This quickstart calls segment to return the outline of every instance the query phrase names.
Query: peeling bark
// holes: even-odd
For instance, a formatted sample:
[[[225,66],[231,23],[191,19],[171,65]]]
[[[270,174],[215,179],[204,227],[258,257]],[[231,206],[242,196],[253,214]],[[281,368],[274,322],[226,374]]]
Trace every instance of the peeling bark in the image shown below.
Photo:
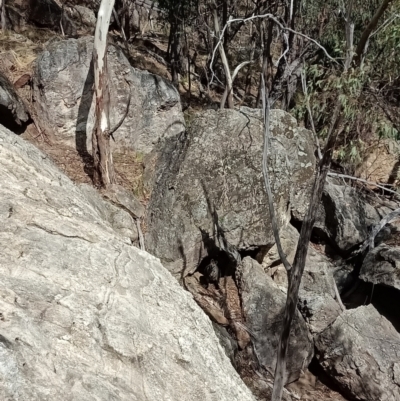
[[[107,36],[112,12],[115,0],[102,0],[100,6],[98,14],[94,42],[93,55],[93,59],[95,82],[96,106],[95,111],[95,122],[94,131],[92,137],[92,148],[94,163],[94,174],[93,179],[96,186],[108,187],[115,182],[115,176],[112,155],[110,148],[110,125],[109,121],[110,101],[110,95],[109,80],[107,66]]]

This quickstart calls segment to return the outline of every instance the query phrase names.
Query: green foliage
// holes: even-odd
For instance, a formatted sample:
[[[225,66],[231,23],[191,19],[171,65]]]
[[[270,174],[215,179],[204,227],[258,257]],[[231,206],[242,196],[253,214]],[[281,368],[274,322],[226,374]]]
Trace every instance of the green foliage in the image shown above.
[[[339,128],[340,136],[336,156],[340,161],[354,165],[361,161],[365,143],[377,137],[400,139],[399,131],[387,117],[385,110],[391,101],[396,108],[400,97],[399,91],[400,41],[400,18],[393,19],[400,11],[400,0],[395,0],[382,17],[375,32],[371,36],[366,57],[361,66],[351,68],[347,73],[343,74],[341,65],[337,66],[320,54],[305,65],[307,80],[308,99],[303,95],[297,97],[293,111],[298,119],[303,119],[307,123],[309,118],[306,107],[307,99],[310,104],[317,133],[322,138],[326,137],[334,104],[338,96],[342,106],[342,117]],[[330,54],[342,64],[346,56],[345,18],[337,9],[339,2],[330,0],[325,1],[311,0],[302,3],[301,30],[314,38],[318,37],[321,44],[325,46]],[[355,0],[352,20],[354,24],[354,47],[355,49],[363,31],[383,0],[369,0],[365,1]]]

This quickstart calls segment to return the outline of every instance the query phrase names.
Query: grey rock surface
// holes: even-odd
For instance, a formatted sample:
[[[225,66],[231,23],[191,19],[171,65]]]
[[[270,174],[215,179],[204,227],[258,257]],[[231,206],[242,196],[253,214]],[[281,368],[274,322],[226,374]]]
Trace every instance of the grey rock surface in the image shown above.
[[[241,400],[250,401],[255,400],[235,371],[218,342],[210,321],[195,303],[189,293],[185,292],[156,258],[130,245],[130,241],[114,230],[78,187],[59,171],[42,152],[0,126],[0,261],[0,400],[42,400],[63,401],[156,400],[221,401]]]
[[[380,220],[380,216],[373,206],[369,205],[354,188],[342,185],[337,185],[334,180],[328,177],[326,181],[322,198],[315,224],[315,227],[323,232],[338,249],[343,252],[349,251],[352,247],[364,241],[368,235],[368,227]]]
[[[293,263],[299,237],[299,234],[295,227],[288,223],[285,227],[281,228],[279,234],[283,251],[284,252],[289,263]],[[268,251],[263,258],[262,265],[264,269],[267,269],[274,265],[281,264],[281,261],[276,244],[274,244]]]
[[[159,257],[170,271],[178,275],[185,269],[188,273],[194,271],[202,257],[210,252],[210,248],[222,249],[226,246],[249,251],[257,247],[271,247],[274,243],[262,173],[263,126],[259,110],[246,109],[239,111],[234,110],[206,111],[198,115],[191,124],[188,136],[167,144],[157,162],[154,187],[148,209],[146,242],[148,251]],[[293,194],[306,184],[313,180],[314,160],[311,132],[297,127],[296,121],[288,114],[280,110],[271,110],[271,131],[274,137],[271,141],[271,150],[269,154],[269,167],[278,223],[282,227],[290,220],[290,204]]]
[[[8,127],[13,129],[17,129],[24,126],[29,120],[29,115],[28,111],[23,102],[16,92],[13,86],[9,81],[4,75],[0,73],[0,123]]]
[[[330,260],[324,255],[310,247],[307,255],[305,271],[304,270],[299,293],[299,300],[298,305],[300,310],[308,325],[310,331],[314,336],[319,333],[331,324],[342,312],[339,304],[336,299],[335,291],[334,287],[335,283],[333,274],[334,268]]]
[[[49,44],[43,53],[38,56],[35,67],[33,79],[37,112],[41,123],[53,140],[60,141],[76,147],[81,152],[91,152],[91,136],[94,122],[93,73],[91,65],[93,42],[92,37],[84,37],[77,39],[60,40]],[[108,49],[108,64],[111,84],[110,126],[115,127],[125,115],[131,92],[131,98],[126,118],[114,134],[115,142],[111,141],[111,149],[120,151],[127,150],[147,154],[163,139],[173,137],[185,131],[184,119],[182,114],[179,94],[171,83],[156,75],[135,69],[130,65],[120,48],[111,44]]]
[[[267,276],[259,263],[247,256],[242,262],[239,268],[238,280],[240,284],[243,310],[247,326],[250,330],[259,361],[263,365],[274,371],[276,363],[276,358],[286,300],[286,296],[268,275]],[[313,355],[313,343],[306,324],[300,313],[297,311],[291,330],[287,364],[287,383],[299,378],[301,370],[308,366]]]
[[[326,372],[340,387],[347,395],[357,400],[363,400],[396,401],[400,399],[399,371],[400,351],[400,335],[388,320],[379,314],[371,304],[346,311],[338,317],[334,323],[322,333],[316,341],[317,359]]]
[[[365,281],[375,284],[382,284],[393,287],[400,290],[400,247],[392,247],[385,244],[381,244],[368,253],[361,268],[360,274],[360,278]]]
[[[136,222],[129,212],[104,199],[97,189],[87,184],[82,184],[78,186],[89,202],[98,213],[106,222],[110,223],[111,227],[118,233],[124,237],[130,238],[133,243],[138,244],[138,232],[136,226]]]
[[[306,263],[300,287],[298,306],[306,322],[311,333],[315,335],[321,332],[337,318],[341,312],[341,308],[336,299],[333,274],[334,268],[331,261],[327,257],[310,246],[307,254]],[[275,245],[266,253],[262,265],[268,275],[272,277],[274,281],[283,292],[287,292],[288,281],[286,270],[282,264]],[[283,249],[287,256],[288,263],[293,263],[295,253],[299,236],[298,230],[289,224],[279,232]]]

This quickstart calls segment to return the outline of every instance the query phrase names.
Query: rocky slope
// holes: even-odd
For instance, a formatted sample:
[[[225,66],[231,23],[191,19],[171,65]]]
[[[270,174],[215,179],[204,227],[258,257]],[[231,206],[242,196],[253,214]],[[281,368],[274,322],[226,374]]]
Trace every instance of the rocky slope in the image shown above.
[[[118,231],[101,214],[102,200],[95,205],[36,148],[0,126],[0,221],[0,373],[0,399],[5,400],[158,400],[199,400],[254,400],[253,396],[240,379],[219,344],[209,320],[191,298],[154,257],[132,246],[131,240]]]

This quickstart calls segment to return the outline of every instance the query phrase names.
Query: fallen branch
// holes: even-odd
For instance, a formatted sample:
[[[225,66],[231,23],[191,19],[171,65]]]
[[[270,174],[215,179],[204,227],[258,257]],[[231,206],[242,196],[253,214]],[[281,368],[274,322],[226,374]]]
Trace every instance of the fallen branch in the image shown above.
[[[355,177],[353,176],[342,174],[330,172],[329,171],[328,176],[333,177],[343,178],[361,182],[366,184],[375,186],[379,188],[395,195],[399,197],[400,199],[400,194],[393,190],[387,188],[374,182],[368,181],[364,179]]]

